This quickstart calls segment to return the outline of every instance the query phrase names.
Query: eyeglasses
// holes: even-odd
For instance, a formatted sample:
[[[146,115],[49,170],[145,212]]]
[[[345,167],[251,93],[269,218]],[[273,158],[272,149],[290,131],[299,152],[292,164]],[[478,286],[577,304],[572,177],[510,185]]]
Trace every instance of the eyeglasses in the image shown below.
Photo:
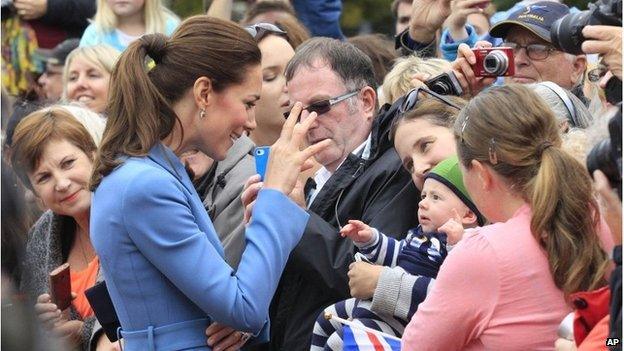
[[[274,34],[284,36],[288,33],[275,25],[270,23],[258,23],[251,25],[245,27],[245,29],[258,43],[262,39],[268,34]]]
[[[402,114],[414,108],[417,104],[419,100],[419,95],[421,92],[430,95],[430,96],[439,100],[447,105],[460,110],[461,108],[457,105],[449,100],[445,97],[430,90],[421,86],[412,90],[408,92],[404,100],[399,109],[399,113]]]
[[[554,47],[548,45],[540,44],[530,44],[526,46],[523,46],[513,42],[505,42],[500,46],[505,47],[509,47],[513,49],[514,55],[517,55],[520,49],[525,49],[528,57],[533,60],[543,60],[547,58],[552,51],[557,51]]]
[[[359,89],[333,98],[317,101],[303,108],[303,110],[307,110],[309,113],[316,112],[318,116],[323,114],[329,112],[332,107],[333,106],[349,98],[354,96],[359,93]],[[284,117],[286,118],[290,115],[290,111],[284,113]]]
[[[599,63],[597,67],[593,69],[592,69],[587,73],[587,77],[590,82],[594,83],[598,82],[601,78],[605,76],[608,71],[608,67],[602,63]]]

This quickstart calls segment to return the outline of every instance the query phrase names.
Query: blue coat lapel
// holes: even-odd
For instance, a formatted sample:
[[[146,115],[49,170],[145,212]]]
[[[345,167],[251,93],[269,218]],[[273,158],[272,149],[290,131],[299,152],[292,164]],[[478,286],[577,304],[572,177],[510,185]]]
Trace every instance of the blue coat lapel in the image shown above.
[[[152,147],[147,157],[178,179],[190,195],[190,200],[189,205],[200,230],[205,233],[212,245],[216,247],[222,257],[224,257],[223,247],[217,235],[208,235],[208,233],[215,233],[214,227],[192,182],[179,158],[175,155],[171,149],[161,143],[159,143]]]

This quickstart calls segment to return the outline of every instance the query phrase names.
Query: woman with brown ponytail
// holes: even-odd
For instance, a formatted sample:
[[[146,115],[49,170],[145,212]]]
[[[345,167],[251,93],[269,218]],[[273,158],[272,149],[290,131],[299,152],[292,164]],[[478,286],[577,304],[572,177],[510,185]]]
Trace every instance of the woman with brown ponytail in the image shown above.
[[[609,237],[608,229],[601,223],[598,207],[593,195],[590,178],[583,166],[560,148],[561,140],[556,120],[548,106],[527,88],[520,85],[508,85],[489,89],[476,96],[461,112],[453,127],[465,185],[478,208],[493,224],[465,233],[463,238],[449,255],[441,268],[435,285],[406,328],[402,341],[402,350],[547,350],[553,348],[559,323],[572,310],[568,297],[575,292],[595,289],[606,284],[605,275],[610,264],[599,240]],[[607,250],[613,244],[604,242]]]
[[[199,150],[215,160],[223,160],[234,140],[255,127],[254,107],[261,90],[260,52],[254,40],[245,30],[234,23],[198,15],[184,21],[170,39],[160,34],[146,35],[129,45],[112,73],[108,109],[109,115],[101,146],[95,160],[91,186],[94,191],[91,210],[91,239],[99,257],[109,292],[120,321],[125,350],[207,350],[207,327],[214,321],[262,338],[268,327],[268,307],[289,254],[299,240],[309,216],[288,197],[306,160],[328,145],[328,140],[300,150],[306,132],[316,115],[299,124],[297,119],[302,108],[300,103],[296,104],[285,124],[280,137],[272,147],[262,190],[257,193],[251,221],[246,229],[247,245],[237,271],[228,266],[217,234],[178,156],[188,150]],[[232,348],[240,348],[246,339],[237,331]],[[253,195],[257,191],[250,188],[245,195]],[[147,65],[148,58],[153,59],[155,65]]]

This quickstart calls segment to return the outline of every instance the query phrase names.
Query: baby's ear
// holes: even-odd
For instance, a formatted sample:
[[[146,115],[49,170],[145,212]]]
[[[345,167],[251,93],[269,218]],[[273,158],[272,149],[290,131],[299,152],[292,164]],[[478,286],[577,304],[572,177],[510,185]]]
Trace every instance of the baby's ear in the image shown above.
[[[463,217],[462,218],[462,224],[466,227],[477,226],[478,224],[478,220],[477,216],[474,212],[469,209],[466,209],[466,210]]]

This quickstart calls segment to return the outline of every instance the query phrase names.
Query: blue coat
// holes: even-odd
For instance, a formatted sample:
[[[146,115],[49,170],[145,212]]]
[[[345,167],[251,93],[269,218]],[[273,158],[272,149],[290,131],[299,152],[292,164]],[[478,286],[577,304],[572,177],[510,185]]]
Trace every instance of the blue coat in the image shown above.
[[[171,150],[157,143],[146,157],[131,157],[102,180],[92,198],[90,230],[92,242],[97,252],[112,301],[121,323],[125,350],[173,350],[190,349],[209,350],[206,344],[205,328],[213,321],[263,337],[268,330],[268,307],[290,252],[301,238],[309,216],[280,192],[268,189],[261,190],[253,210],[253,219],[246,231],[247,245],[237,272],[225,263],[221,244],[205,209],[180,161]]]

